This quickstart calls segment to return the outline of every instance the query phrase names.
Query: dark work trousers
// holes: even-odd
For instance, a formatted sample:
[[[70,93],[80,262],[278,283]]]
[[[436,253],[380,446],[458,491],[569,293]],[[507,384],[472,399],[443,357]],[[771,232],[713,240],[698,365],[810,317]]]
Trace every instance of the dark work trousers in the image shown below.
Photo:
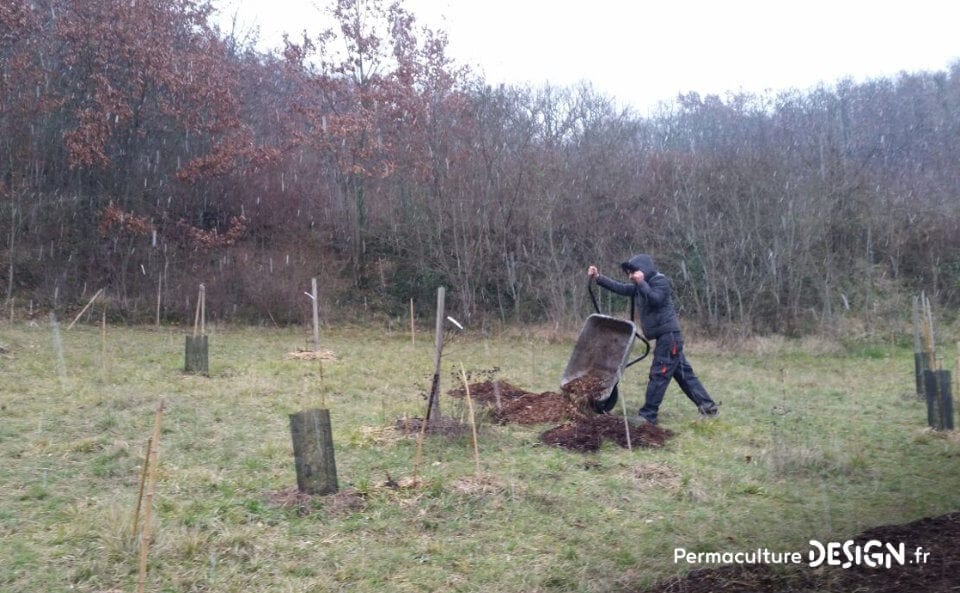
[[[671,332],[657,338],[647,386],[644,406],[640,410],[638,414],[652,423],[656,423],[659,408],[671,379],[675,379],[683,392],[698,408],[705,405],[709,408],[716,405],[694,372],[683,352],[684,341],[681,332]]]

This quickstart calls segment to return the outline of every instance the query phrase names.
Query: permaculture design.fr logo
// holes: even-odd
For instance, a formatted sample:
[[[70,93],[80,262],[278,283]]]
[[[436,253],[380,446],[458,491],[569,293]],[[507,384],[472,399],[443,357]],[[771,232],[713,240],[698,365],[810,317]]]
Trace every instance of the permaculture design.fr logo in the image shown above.
[[[847,569],[853,566],[865,566],[871,568],[890,568],[894,566],[903,566],[911,564],[926,564],[930,555],[921,545],[911,549],[909,555],[906,543],[892,543],[871,539],[859,545],[852,540],[823,543],[817,540],[809,540],[810,548],[806,554],[800,551],[780,552],[762,548],[744,552],[689,552],[684,548],[674,548],[674,564],[807,564],[812,569],[823,565],[836,566]]]

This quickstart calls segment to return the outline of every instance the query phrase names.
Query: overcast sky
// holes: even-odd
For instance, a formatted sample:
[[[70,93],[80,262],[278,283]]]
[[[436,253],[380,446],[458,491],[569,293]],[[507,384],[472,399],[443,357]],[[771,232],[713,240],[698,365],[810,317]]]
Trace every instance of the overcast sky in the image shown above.
[[[404,3],[422,24],[445,30],[449,36],[449,52],[459,63],[471,66],[491,83],[572,85],[587,79],[600,92],[645,114],[658,103],[689,91],[718,94],[741,91],[764,92],[793,88],[805,90],[846,77],[856,80],[894,76],[902,71],[943,70],[960,58],[960,0],[594,0],[574,3],[557,0],[408,0]],[[282,32],[319,31],[324,0],[213,0],[225,17],[236,14],[242,27],[259,26],[265,47],[278,46]]]

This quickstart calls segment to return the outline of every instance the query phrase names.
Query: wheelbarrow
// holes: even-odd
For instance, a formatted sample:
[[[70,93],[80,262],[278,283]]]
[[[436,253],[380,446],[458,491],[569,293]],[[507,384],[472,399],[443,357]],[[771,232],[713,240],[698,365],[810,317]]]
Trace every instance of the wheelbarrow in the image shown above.
[[[632,321],[622,319],[600,313],[598,304],[590,283],[588,289],[596,313],[589,316],[582,327],[561,380],[561,389],[568,388],[575,381],[586,378],[596,386],[590,395],[594,410],[598,413],[605,413],[611,411],[618,398],[617,387],[624,370],[646,357],[650,350],[650,344],[637,330],[636,324]],[[632,360],[628,360],[635,339],[639,339],[645,346],[644,354]],[[631,314],[634,308],[631,301]]]

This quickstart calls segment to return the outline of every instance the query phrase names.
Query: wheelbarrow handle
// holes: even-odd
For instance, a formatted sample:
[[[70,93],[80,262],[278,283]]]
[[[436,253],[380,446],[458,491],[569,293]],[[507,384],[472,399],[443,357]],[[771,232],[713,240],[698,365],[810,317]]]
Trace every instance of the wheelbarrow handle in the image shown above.
[[[644,345],[644,352],[639,357],[624,365],[625,369],[639,362],[648,356],[650,351],[650,343],[645,337],[638,332],[635,332],[635,337],[639,339]],[[596,313],[600,315],[600,310],[598,302],[593,286],[597,281],[593,278],[588,278],[587,290]],[[633,298],[631,298],[630,313],[631,320],[636,324],[634,317],[635,307]]]

